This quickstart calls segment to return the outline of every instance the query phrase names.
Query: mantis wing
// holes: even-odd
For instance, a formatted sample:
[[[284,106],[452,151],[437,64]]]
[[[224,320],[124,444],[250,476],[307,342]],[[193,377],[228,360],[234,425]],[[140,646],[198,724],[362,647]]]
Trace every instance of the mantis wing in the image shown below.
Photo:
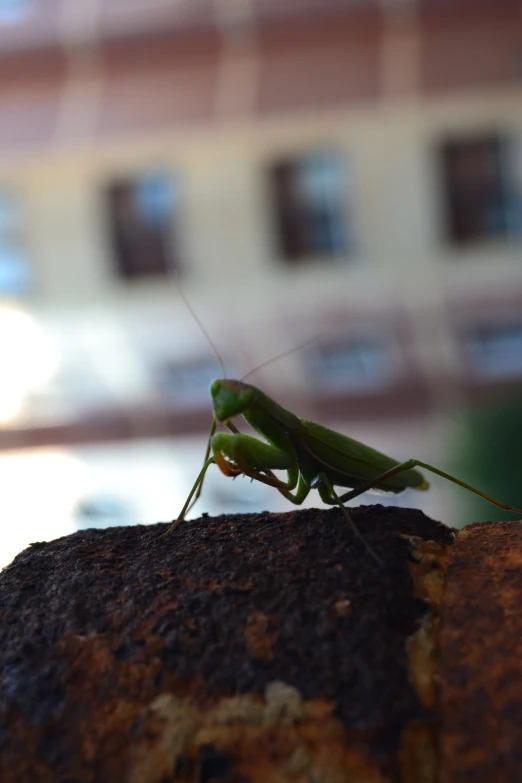
[[[300,434],[300,445],[321,465],[333,472],[332,479],[338,486],[355,487],[399,465],[398,461],[356,440],[310,421],[302,419],[303,429]],[[397,494],[408,488],[424,490],[429,486],[419,471],[411,469],[402,472],[375,486],[376,489]]]

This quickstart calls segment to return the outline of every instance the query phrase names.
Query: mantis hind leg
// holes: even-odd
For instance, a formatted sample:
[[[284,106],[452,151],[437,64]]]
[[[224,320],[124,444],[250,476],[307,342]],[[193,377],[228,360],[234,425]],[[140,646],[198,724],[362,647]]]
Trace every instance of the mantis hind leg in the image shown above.
[[[354,534],[364,545],[368,551],[377,562],[382,566],[382,561],[377,555],[366,541],[358,529],[351,515],[344,505],[341,499],[337,494],[332,483],[326,474],[323,472],[317,475],[311,483],[311,487],[318,490],[322,500],[329,505],[337,505],[340,509],[345,519],[351,528]]]
[[[415,467],[420,467],[446,479],[481,497],[496,506],[504,510],[513,512],[522,515],[522,510],[505,504],[484,493],[476,488],[437,468],[427,463],[414,459],[409,459],[354,489],[340,496],[340,501],[345,502],[356,497],[380,484],[388,478]]]

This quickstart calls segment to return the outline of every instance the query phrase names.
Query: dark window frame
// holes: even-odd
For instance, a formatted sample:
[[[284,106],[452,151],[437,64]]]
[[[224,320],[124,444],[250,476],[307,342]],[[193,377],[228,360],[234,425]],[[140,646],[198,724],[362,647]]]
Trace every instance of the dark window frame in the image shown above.
[[[462,247],[499,240],[504,241],[520,235],[522,228],[522,203],[510,160],[512,153],[512,144],[508,134],[494,130],[469,133],[465,135],[450,135],[440,142],[437,149],[442,185],[442,193],[444,201],[444,238],[451,246]]]
[[[114,270],[119,279],[127,281],[168,278],[180,270],[180,259],[178,234],[179,218],[179,178],[164,169],[150,169],[112,178],[105,186],[104,190],[110,249]],[[154,193],[154,178],[157,186],[160,181],[165,188],[163,196]]]
[[[278,157],[268,167],[267,175],[274,237],[278,257],[288,265],[299,265],[320,258],[336,259],[345,257],[353,252],[352,225],[349,212],[350,198],[350,183],[348,162],[342,152],[329,147],[322,149],[311,149]]]

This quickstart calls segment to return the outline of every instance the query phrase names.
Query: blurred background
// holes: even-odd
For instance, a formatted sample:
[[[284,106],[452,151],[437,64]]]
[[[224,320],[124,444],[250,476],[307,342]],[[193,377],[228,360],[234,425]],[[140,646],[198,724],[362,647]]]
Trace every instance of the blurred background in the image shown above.
[[[316,336],[318,341],[260,369],[250,380],[297,414],[333,427],[399,458],[417,457],[450,471],[513,504],[522,503],[522,0],[55,0],[0,0],[0,564],[5,564],[29,542],[53,538],[83,527],[167,521],[176,516],[202,463],[211,416],[207,383],[221,373],[211,348],[180,297],[175,276],[222,354],[230,377],[240,377],[273,356]],[[434,476],[432,491],[376,500],[413,505],[454,527],[503,513]],[[292,510],[278,492],[246,480],[232,481],[211,470],[197,512]],[[308,505],[321,505],[313,492]]]

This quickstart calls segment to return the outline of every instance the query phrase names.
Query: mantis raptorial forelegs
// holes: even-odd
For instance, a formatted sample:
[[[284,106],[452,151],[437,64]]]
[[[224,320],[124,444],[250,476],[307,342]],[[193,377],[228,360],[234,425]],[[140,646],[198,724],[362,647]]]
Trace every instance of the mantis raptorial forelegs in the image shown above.
[[[214,421],[211,431],[205,462],[178,517],[167,531],[165,535],[172,533],[181,523],[200,495],[203,482],[207,471],[211,464],[216,464],[225,475],[233,478],[239,475],[246,475],[252,479],[269,485],[277,489],[281,492],[290,495],[290,491],[296,486],[299,474],[297,467],[291,467],[287,469],[289,479],[285,483],[272,474],[269,468],[252,469],[247,461],[242,460],[240,454],[234,463],[227,459],[219,449],[214,449],[214,456],[209,456],[211,440],[217,426]],[[242,435],[235,426],[227,422],[227,424],[234,434],[230,438],[232,442],[239,436],[244,455],[248,452],[248,442],[252,441],[251,448],[261,443],[265,452],[273,456],[274,465],[276,469],[280,467],[281,457],[285,456],[282,450],[264,443],[248,436]],[[303,502],[297,499],[297,503]]]
[[[181,513],[185,516],[193,507],[201,495],[206,469],[198,476],[198,478],[195,483],[197,490],[190,503],[190,496],[192,498],[194,487],[189,498],[189,505]],[[213,420],[208,439],[206,452],[204,459],[204,466],[210,456],[212,439],[216,431],[218,422],[214,418]],[[234,434],[240,434],[238,428],[230,421],[226,421],[222,423]],[[224,465],[220,465],[222,472],[228,476],[234,477],[244,471],[235,471],[231,472],[223,469]],[[270,471],[265,471],[277,482],[278,480]],[[272,486],[276,487],[278,486],[275,482]]]

